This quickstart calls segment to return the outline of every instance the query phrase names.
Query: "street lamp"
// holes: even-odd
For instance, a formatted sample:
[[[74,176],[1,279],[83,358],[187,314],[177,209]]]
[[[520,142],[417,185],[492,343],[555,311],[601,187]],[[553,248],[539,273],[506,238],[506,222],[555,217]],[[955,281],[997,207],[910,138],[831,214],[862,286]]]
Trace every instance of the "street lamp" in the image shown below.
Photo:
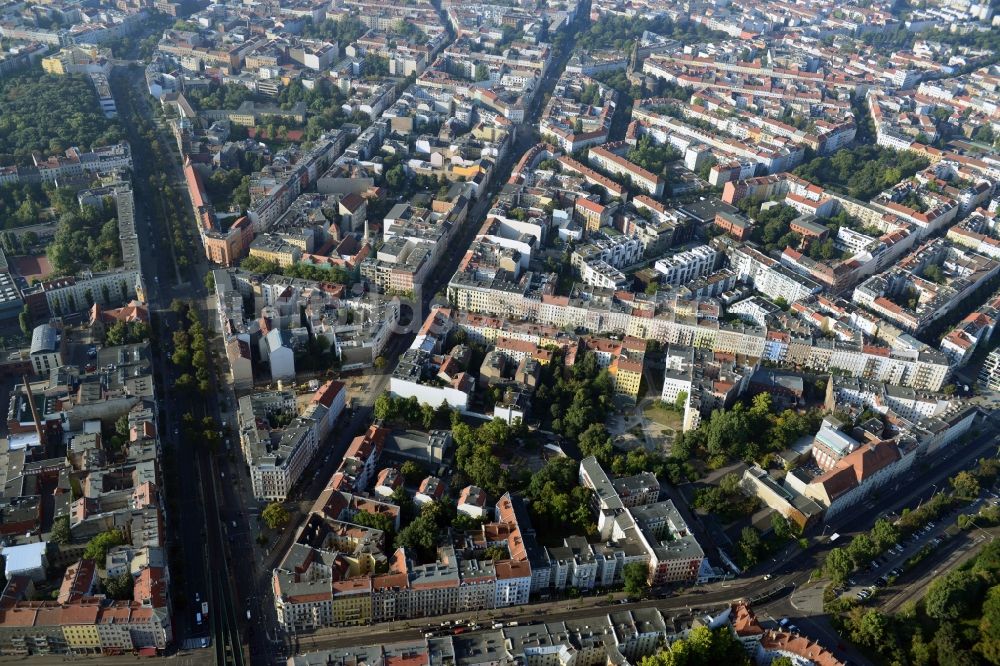
[[[932,490],[931,497],[933,497],[935,493],[936,495],[937,486],[938,488],[937,484],[932,485]],[[922,497],[916,509],[918,511],[921,506],[923,501]]]
[[[995,536],[987,531],[976,523],[974,519],[970,516],[968,516],[969,522],[982,532],[989,537],[991,542],[995,539]]]

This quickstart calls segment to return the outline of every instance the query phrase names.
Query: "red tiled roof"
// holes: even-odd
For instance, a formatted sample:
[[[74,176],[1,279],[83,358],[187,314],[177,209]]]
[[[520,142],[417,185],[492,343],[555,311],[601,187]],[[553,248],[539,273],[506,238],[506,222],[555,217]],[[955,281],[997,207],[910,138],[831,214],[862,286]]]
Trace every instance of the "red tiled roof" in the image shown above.
[[[321,386],[313,395],[312,402],[321,404],[328,408],[332,405],[334,400],[339,393],[346,389],[346,385],[338,381],[330,380]]]

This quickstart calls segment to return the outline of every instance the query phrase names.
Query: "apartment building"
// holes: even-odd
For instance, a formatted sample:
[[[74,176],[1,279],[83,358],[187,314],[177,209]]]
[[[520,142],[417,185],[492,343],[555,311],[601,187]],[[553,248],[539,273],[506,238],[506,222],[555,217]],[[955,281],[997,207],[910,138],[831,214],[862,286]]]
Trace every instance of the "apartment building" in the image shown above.
[[[42,324],[33,328],[29,356],[34,374],[48,378],[50,371],[62,366],[64,353],[65,345],[60,343],[61,335],[55,328],[48,324]]]
[[[245,459],[250,469],[252,487],[255,496],[262,499],[282,501],[300,477],[344,409],[346,388],[338,382],[329,382],[318,389],[307,408],[298,415],[295,394],[291,391],[273,391],[256,393],[240,398],[237,414],[240,442]]]
[[[698,428],[702,419],[709,416],[713,411],[730,407],[746,390],[757,365],[757,359],[747,359],[741,362],[724,354],[717,355],[710,350],[680,345],[669,345],[666,351],[663,388],[660,399],[669,405],[675,405],[683,398],[681,405],[683,411],[682,430],[686,431]]]
[[[28,43],[15,46],[0,56],[0,79],[30,66],[42,59],[49,51],[49,45],[33,41]]]
[[[627,337],[620,341],[606,338],[589,337],[582,340],[583,347],[595,356],[599,367],[607,369],[613,380],[615,393],[633,400],[637,399],[643,371],[646,341],[638,338]]]
[[[624,273],[605,261],[597,259],[581,264],[580,269],[580,280],[584,284],[598,288],[609,289],[622,289],[628,286],[628,278]]]
[[[118,655],[135,651],[155,656],[159,650],[165,650],[173,639],[172,627],[166,609],[154,609],[132,602],[107,602],[94,598],[65,605],[54,602],[18,602],[5,610],[3,620],[0,624],[0,650],[7,654],[24,656],[36,654],[93,654]]]
[[[276,264],[279,268],[287,268],[298,262],[302,255],[302,248],[276,234],[262,234],[253,239],[249,247],[249,255],[260,259],[264,261]]]
[[[702,321],[678,317],[672,309],[648,303],[642,295],[632,294],[622,300],[614,293],[580,292],[571,297],[555,298],[545,293],[545,282],[530,274],[517,282],[492,278],[487,282],[471,274],[459,272],[453,277],[448,289],[450,299],[461,309],[476,313],[526,319],[536,324],[560,327],[566,326],[604,333],[614,332],[644,339],[656,339],[662,343],[705,347],[717,352],[739,354],[775,363],[820,369],[836,368],[847,374],[919,389],[939,390],[951,372],[945,355],[934,349],[893,348],[835,340],[781,330],[729,325],[715,320]],[[789,293],[776,292],[773,297],[791,297]]]
[[[403,353],[390,380],[390,390],[394,395],[407,398],[414,397],[422,404],[426,404],[436,407],[446,403],[454,409],[465,411],[475,386],[475,380],[466,370],[464,361],[454,355],[434,355],[420,349],[411,349]]]
[[[598,521],[598,531],[602,538],[615,544],[635,543],[645,554],[645,562],[648,568],[648,583],[654,585],[697,580],[704,560],[704,552],[671,501],[658,502],[659,488],[636,494],[630,494],[624,502],[620,494],[635,486],[644,487],[649,485],[649,479],[626,479],[613,482],[592,455],[581,462],[579,471],[580,483],[593,491]]]
[[[697,278],[707,275],[715,269],[719,253],[709,245],[702,245],[656,261],[653,268],[662,275],[661,281],[666,284],[681,285],[691,282]]]
[[[654,197],[662,197],[665,184],[663,177],[653,173],[629,161],[615,152],[628,148],[624,141],[600,146],[591,147],[588,152],[588,160],[591,165],[617,176],[628,179],[633,186]]]
[[[773,300],[780,298],[789,303],[806,299],[822,290],[822,286],[818,282],[790,270],[751,246],[732,244],[721,244],[725,248],[732,269],[736,272],[740,279],[751,284],[755,290]]]
[[[978,375],[978,381],[980,386],[985,389],[992,391],[1000,391],[1000,349],[995,349],[988,354]]]
[[[852,294],[852,300],[910,333],[921,331],[952,311],[980,287],[1000,272],[1000,262],[953,245],[943,238],[938,238],[921,246],[890,270],[870,277],[856,288]],[[925,272],[932,266],[942,273],[942,284],[925,278]]]
[[[638,237],[613,234],[600,234],[593,231],[588,243],[574,249],[571,258],[571,265],[579,271],[583,283],[600,288],[623,288],[627,282],[625,274],[619,269],[628,267],[640,260],[643,253],[643,244]]]
[[[915,458],[915,447],[903,441],[879,440],[860,444],[857,448],[843,456],[825,472],[807,480],[801,476],[792,474],[787,484],[805,496],[814,499],[825,507],[825,520],[829,521],[863,500],[910,468]]]
[[[536,549],[523,507],[507,494],[496,504],[497,523],[487,523],[471,536],[481,546],[502,545],[510,556],[497,561],[462,557],[451,546],[439,548],[434,562],[415,563],[403,548],[384,555],[384,534],[349,522],[356,511],[395,511],[398,521],[398,507],[334,490],[337,474],[313,507],[313,511],[272,576],[278,620],[288,631],[301,631],[326,626],[347,626],[527,604],[533,582],[527,546]]]
[[[375,479],[376,466],[384,448],[386,439],[389,434],[389,430],[380,426],[371,425],[365,433],[354,438],[347,450],[340,465],[331,480],[330,487],[340,492],[361,492],[366,491]]]
[[[642,242],[638,237],[612,233],[591,235],[587,242],[575,248],[571,256],[571,265],[579,269],[586,263],[590,261],[600,260],[616,268],[626,268],[637,262],[642,258],[643,250]]]
[[[578,666],[582,664],[637,663],[690,634],[692,629],[699,627],[728,632],[743,645],[749,658],[759,664],[766,664],[778,657],[828,666],[842,666],[846,664],[820,643],[804,635],[780,630],[764,630],[747,603],[738,603],[699,613],[690,622],[676,623],[655,609],[623,610],[589,616],[585,615],[564,621],[539,621],[479,631],[472,634],[421,638],[400,643],[361,645],[312,652],[290,658],[288,666],[307,666],[339,660],[361,663],[394,662],[406,659],[418,659],[429,666],[440,666],[470,660],[487,661],[492,664],[510,660],[564,666]]]

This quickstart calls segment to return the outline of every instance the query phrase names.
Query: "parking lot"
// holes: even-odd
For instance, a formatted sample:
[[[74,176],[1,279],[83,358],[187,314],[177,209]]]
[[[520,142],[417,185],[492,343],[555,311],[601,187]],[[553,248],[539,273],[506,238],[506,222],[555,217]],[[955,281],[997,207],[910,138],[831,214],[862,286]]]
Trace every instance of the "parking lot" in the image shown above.
[[[992,492],[990,496],[982,497],[970,505],[954,510],[936,521],[932,521],[909,536],[902,539],[873,560],[866,568],[858,570],[848,581],[847,585],[840,593],[841,598],[864,601],[871,597],[877,589],[889,586],[906,571],[905,562],[926,546],[936,548],[949,538],[945,531],[948,526],[953,525],[958,513],[975,514],[986,502],[996,504],[1000,501]]]

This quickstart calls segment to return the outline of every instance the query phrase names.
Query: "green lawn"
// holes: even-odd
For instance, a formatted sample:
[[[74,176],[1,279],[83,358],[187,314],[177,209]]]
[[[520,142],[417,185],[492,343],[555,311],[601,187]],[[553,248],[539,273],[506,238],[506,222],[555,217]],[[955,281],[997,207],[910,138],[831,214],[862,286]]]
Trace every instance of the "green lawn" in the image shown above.
[[[644,414],[646,418],[668,428],[679,430],[682,425],[682,413],[665,408],[657,404],[653,404],[644,408]]]

